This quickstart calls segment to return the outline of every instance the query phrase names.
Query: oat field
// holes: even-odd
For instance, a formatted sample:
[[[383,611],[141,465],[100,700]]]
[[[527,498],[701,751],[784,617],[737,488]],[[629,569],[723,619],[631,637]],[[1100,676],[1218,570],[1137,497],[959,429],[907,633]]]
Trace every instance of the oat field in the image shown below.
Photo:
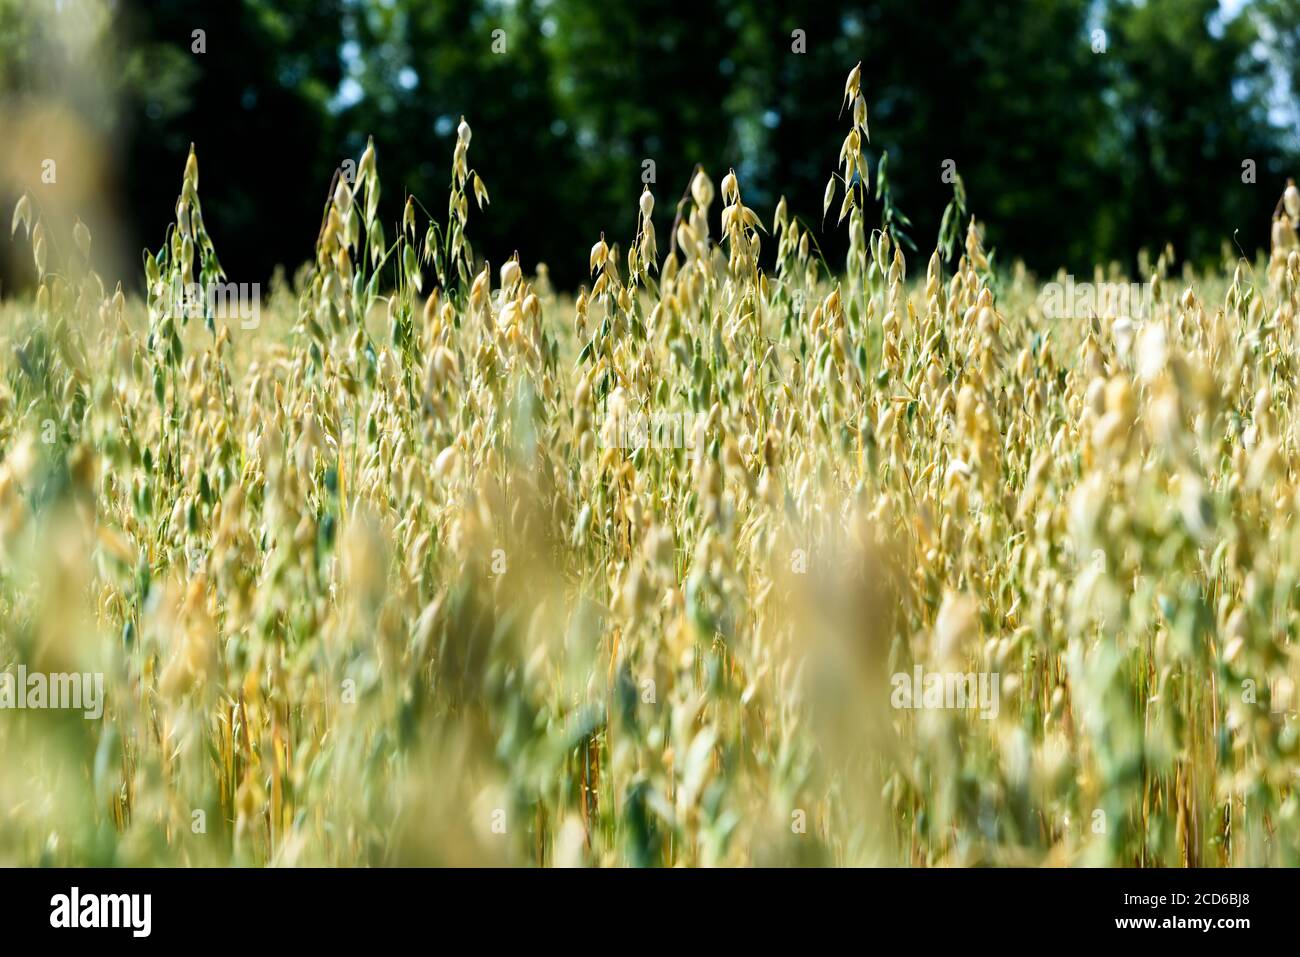
[[[1292,185],[1255,238],[1273,253],[1252,263],[1229,245],[1216,272],[1174,267],[1176,250],[1153,251],[1133,277],[1106,263],[1078,281],[1092,290],[1142,283],[1141,309],[1051,304],[1067,277],[1035,277],[991,253],[959,187],[934,249],[905,255],[891,223],[869,225],[882,186],[867,157],[867,98],[853,69],[840,108],[846,136],[821,210],[751,209],[734,172],[698,170],[681,195],[643,193],[636,236],[591,236],[589,283],[574,296],[556,294],[540,265],[484,262],[472,245],[475,218],[493,215],[466,121],[460,122],[447,205],[410,198],[400,223],[379,217],[382,142],[328,188],[314,258],[268,290],[254,319],[175,295],[225,278],[200,203],[200,156],[178,168],[175,218],[143,258],[144,300],[95,275],[86,226],[45,220],[38,194],[19,200],[11,238],[35,257],[39,291],[0,303],[0,662],[8,672],[103,675],[103,715],[13,704],[0,711],[0,863],[119,865],[1082,865],[1300,865],[1297,624],[1300,619],[1300,417],[1295,386],[1300,335],[1300,195]],[[924,674],[972,675],[980,708],[929,695]],[[848,260],[824,262],[818,237],[846,229]]]

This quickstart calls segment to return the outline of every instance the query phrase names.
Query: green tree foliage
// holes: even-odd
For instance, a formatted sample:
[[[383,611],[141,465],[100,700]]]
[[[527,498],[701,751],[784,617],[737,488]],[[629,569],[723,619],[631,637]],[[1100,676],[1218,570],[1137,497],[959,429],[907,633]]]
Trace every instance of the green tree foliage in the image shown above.
[[[1291,122],[1291,144],[1294,149],[1300,128],[1294,125],[1300,123],[1300,0],[1257,0],[1247,13],[1258,31],[1263,45],[1262,49],[1276,73],[1277,81],[1271,99],[1281,122]]]
[[[995,4],[941,0],[797,3],[792,0],[627,0],[613,5],[577,0],[234,0],[218,8],[195,0],[121,0],[103,57],[112,98],[95,89],[62,89],[54,60],[38,44],[44,28],[28,3],[0,0],[0,96],[67,94],[89,121],[119,133],[123,203],[142,245],[168,219],[177,173],[193,140],[203,160],[211,230],[233,277],[264,278],[276,264],[296,266],[316,235],[322,199],[334,171],[374,136],[381,166],[440,217],[456,128],[462,114],[473,127],[475,163],[491,191],[491,207],[469,227],[475,250],[498,265],[517,249],[527,270],[543,259],[559,284],[572,287],[588,278],[581,252],[602,233],[625,248],[636,229],[636,197],[652,171],[659,236],[668,238],[674,208],[697,162],[718,180],[734,166],[749,203],[767,217],[784,194],[792,214],[816,225],[844,125],[824,104],[837,101],[845,72],[860,60],[872,131],[868,152],[873,181],[887,152],[892,197],[922,250],[933,244],[957,174],[1002,263],[1021,256],[1038,271],[1074,269],[1172,242],[1180,255],[1209,261],[1233,232],[1249,254],[1264,243],[1269,210],[1286,176],[1300,168],[1295,99],[1300,87],[1300,0],[1260,0],[1227,17],[1216,0],[1009,0]],[[829,225],[817,236],[831,263],[841,262],[843,233]],[[384,197],[383,218],[391,230],[406,197],[397,188]],[[1256,183],[1242,182],[1244,161],[1253,160]],[[205,53],[193,52],[196,29],[204,30]]]
[[[169,221],[180,171],[193,141],[203,162],[205,193],[214,197],[206,218],[229,274],[238,281],[263,280],[277,264],[294,269],[315,240],[322,203],[334,168],[344,158],[328,105],[341,80],[338,52],[341,42],[343,0],[242,0],[216,6],[195,0],[131,1],[124,6],[115,38],[122,63],[122,131],[127,145],[124,173],[128,207],[136,217],[140,244],[157,243],[160,225]],[[195,30],[202,30],[203,52],[197,52]]]
[[[1283,183],[1287,163],[1284,132],[1271,125],[1268,110],[1269,89],[1276,80],[1266,60],[1255,55],[1259,34],[1256,19],[1246,15],[1222,22],[1216,0],[1149,0],[1110,5],[1105,24],[1112,43],[1107,54],[1105,100],[1112,108],[1104,133],[1103,168],[1114,186],[1098,203],[1100,248],[1119,251],[1172,242],[1178,255],[1207,257],[1237,229],[1242,246],[1252,249],[1262,244],[1263,228]],[[1243,163],[1249,159],[1256,165],[1256,183],[1243,183]]]
[[[976,214],[988,223],[993,244],[1028,255],[1044,265],[1072,259],[1088,263],[1095,255],[1090,217],[1078,215],[1101,174],[1094,155],[1101,114],[1101,73],[1087,41],[1085,0],[1061,0],[1055,3],[955,4],[941,0],[886,0],[868,5],[829,2],[811,9],[781,1],[772,15],[767,4],[754,0],[746,5],[746,81],[756,93],[745,101],[745,116],[758,118],[764,130],[755,138],[762,174],[777,189],[788,191],[793,210],[816,218],[842,132],[835,118],[808,106],[837,99],[847,66],[863,61],[863,86],[871,115],[873,181],[883,152],[889,153],[888,172],[896,203],[913,219],[918,245],[929,248],[954,187],[944,168],[963,177]],[[807,53],[793,54],[791,32],[806,30]]]
[[[441,222],[448,211],[436,207],[446,195],[457,126],[462,115],[472,126],[474,163],[489,188],[491,204],[486,215],[474,217],[469,233],[476,251],[498,265],[517,250],[529,270],[540,260],[581,248],[587,216],[584,171],[553,92],[554,67],[546,49],[542,17],[536,0],[490,5],[476,2],[431,4],[420,0],[394,0],[391,4],[360,7],[346,21],[353,80],[360,98],[343,108],[338,118],[354,151],[359,152],[369,134],[375,137],[382,169],[392,170]],[[391,222],[400,213],[402,197],[389,197],[385,209]]]
[[[552,47],[567,124],[583,157],[589,198],[600,219],[588,228],[608,230],[610,241],[629,242],[635,230],[636,203],[646,176],[653,172],[651,187],[659,202],[660,234],[667,237],[676,202],[686,189],[696,164],[704,164],[718,183],[730,165],[741,166],[741,152],[734,133],[734,104],[729,101],[738,85],[738,64],[733,56],[743,18],[731,5],[713,0],[634,0],[628,3],[593,4],[575,0],[555,0],[551,5],[555,24]]]

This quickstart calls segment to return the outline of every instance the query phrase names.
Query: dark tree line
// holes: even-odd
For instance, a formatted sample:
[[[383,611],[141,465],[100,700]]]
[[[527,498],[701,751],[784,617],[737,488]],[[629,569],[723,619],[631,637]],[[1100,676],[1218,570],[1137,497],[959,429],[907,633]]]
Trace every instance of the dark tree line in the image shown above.
[[[836,114],[846,73],[860,59],[871,118],[873,168],[886,151],[893,200],[910,218],[912,239],[928,253],[953,187],[941,173],[955,168],[1003,263],[1019,256],[1039,272],[1117,258],[1131,264],[1139,249],[1172,241],[1181,256],[1213,260],[1233,233],[1249,252],[1265,242],[1269,214],[1285,178],[1299,167],[1294,97],[1300,78],[1300,1],[1264,0],[1225,20],[1215,0],[953,2],[949,0],[793,3],[788,0],[516,0],[228,0],[120,0],[107,53],[117,106],[109,118],[121,145],[116,166],[133,237],[155,246],[171,213],[188,144],[198,144],[208,224],[229,274],[262,279],[279,263],[291,269],[309,257],[332,172],[374,135],[391,222],[409,190],[441,218],[457,121],[464,115],[475,131],[470,158],[491,191],[490,209],[471,220],[471,239],[496,264],[518,249],[526,268],[543,259],[561,286],[584,281],[586,251],[602,230],[612,239],[630,239],[643,178],[652,169],[661,237],[696,162],[718,179],[734,166],[749,204],[768,216],[781,195],[805,222],[820,221],[822,194],[848,123]],[[15,28],[0,39],[0,81],[8,92],[24,89],[24,31]],[[831,215],[822,246],[836,263],[844,244]],[[0,17],[21,21],[23,6],[0,0]],[[204,30],[204,52],[193,51],[195,29]],[[1242,182],[1246,162],[1253,164],[1254,183]]]

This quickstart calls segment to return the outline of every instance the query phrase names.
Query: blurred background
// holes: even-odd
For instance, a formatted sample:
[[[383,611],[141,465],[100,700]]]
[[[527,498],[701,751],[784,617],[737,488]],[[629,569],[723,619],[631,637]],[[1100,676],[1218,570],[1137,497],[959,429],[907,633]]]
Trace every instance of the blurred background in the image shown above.
[[[93,228],[96,264],[106,276],[139,284],[139,249],[160,244],[175,201],[189,143],[198,144],[206,222],[228,274],[235,281],[265,281],[281,263],[290,272],[310,256],[331,173],[375,136],[390,222],[398,218],[406,189],[442,219],[456,126],[463,113],[474,130],[470,159],[491,191],[491,208],[469,224],[476,250],[498,264],[517,249],[527,270],[544,260],[557,286],[572,288],[586,279],[586,251],[603,230],[611,239],[629,240],[644,176],[652,170],[661,237],[697,161],[717,180],[734,166],[748,204],[767,219],[782,194],[795,215],[814,223],[848,122],[836,114],[846,73],[861,59],[875,161],[886,150],[894,203],[910,218],[909,234],[924,255],[933,247],[955,169],[1002,262],[1020,258],[1039,273],[1115,259],[1132,268],[1138,249],[1172,243],[1180,257],[1211,262],[1234,237],[1247,256],[1266,243],[1268,218],[1287,177],[1300,169],[1300,0],[1002,0],[886,0],[797,4],[776,0],[284,0],[0,0],[0,194],[6,218],[22,191]],[[27,252],[0,241],[0,293],[31,284]],[[837,263],[846,230],[825,226],[823,249]],[[45,182],[45,159],[56,159],[57,181]]]

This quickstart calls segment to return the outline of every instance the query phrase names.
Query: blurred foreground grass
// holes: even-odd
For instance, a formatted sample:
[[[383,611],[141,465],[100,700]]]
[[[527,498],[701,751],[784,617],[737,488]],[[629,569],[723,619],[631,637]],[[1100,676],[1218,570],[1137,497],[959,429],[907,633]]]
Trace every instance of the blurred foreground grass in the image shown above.
[[[1141,268],[1150,298],[1141,315],[1045,315],[1043,289],[1028,275],[991,266],[975,223],[923,266],[863,223],[865,107],[850,76],[851,130],[834,194],[854,244],[843,270],[820,263],[810,228],[782,207],[759,222],[734,179],[696,174],[660,256],[646,193],[640,232],[624,247],[602,238],[589,253],[593,287],[565,300],[513,260],[496,270],[475,258],[464,229],[487,195],[469,163],[470,129],[462,124],[445,223],[411,202],[401,225],[379,223],[377,155],[369,148],[353,183],[335,183],[312,264],[262,297],[260,317],[186,315],[168,290],[224,278],[199,205],[197,159],[186,165],[175,223],[145,265],[152,292],[142,304],[107,289],[89,266],[90,234],[73,223],[47,221],[30,195],[13,222],[42,274],[37,297],[0,305],[0,666],[105,674],[106,714],[0,709],[0,862],[109,865],[306,864],[990,864],[1223,865],[1300,863],[1296,696],[1299,432],[1296,404],[1297,292],[1294,209],[1278,212],[1270,263],[1225,262],[1222,275],[1170,274],[1168,253]],[[891,676],[915,668],[997,675],[998,712],[892,708]],[[618,428],[643,416],[685,428],[624,441]],[[772,271],[758,269],[760,244],[777,251]],[[1112,266],[1087,281],[1128,282]]]

